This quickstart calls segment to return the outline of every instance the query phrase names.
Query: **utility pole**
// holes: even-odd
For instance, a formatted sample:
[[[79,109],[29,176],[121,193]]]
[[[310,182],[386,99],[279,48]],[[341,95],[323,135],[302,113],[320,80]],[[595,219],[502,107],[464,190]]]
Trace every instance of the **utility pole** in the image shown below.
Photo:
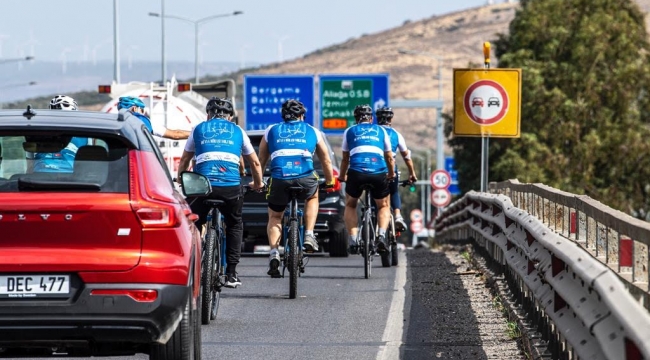
[[[114,77],[113,81],[116,83],[120,83],[120,65],[119,42],[119,32],[118,11],[119,7],[118,4],[118,0],[113,0],[114,10],[113,18],[114,34]]]
[[[161,0],[161,16],[162,38],[161,43],[162,53],[162,84],[164,85],[166,82],[166,63],[165,40],[165,0]]]

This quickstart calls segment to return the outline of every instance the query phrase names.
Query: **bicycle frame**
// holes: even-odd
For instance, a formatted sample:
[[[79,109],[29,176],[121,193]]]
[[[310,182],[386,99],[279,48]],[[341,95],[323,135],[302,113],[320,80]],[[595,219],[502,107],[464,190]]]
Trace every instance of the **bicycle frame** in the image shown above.
[[[304,242],[304,231],[303,210],[298,208],[298,202],[296,198],[293,198],[290,202],[288,207],[285,211],[283,217],[283,244],[285,257],[285,261],[283,261],[283,266],[282,277],[284,277],[284,273],[286,269],[287,265],[286,258],[290,251],[289,234],[290,228],[290,224],[292,219],[297,219],[299,226],[299,234],[298,245],[299,249],[302,249]]]

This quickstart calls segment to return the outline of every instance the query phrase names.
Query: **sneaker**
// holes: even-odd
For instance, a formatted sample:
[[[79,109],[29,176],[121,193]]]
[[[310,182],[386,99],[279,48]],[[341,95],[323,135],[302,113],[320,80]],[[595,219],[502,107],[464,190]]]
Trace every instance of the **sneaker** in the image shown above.
[[[312,235],[305,235],[304,242],[304,247],[305,251],[310,252],[316,252],[320,249],[319,248],[316,238]]]
[[[349,238],[349,250],[350,254],[358,254],[358,244],[357,242],[354,238],[350,237]]]
[[[394,218],[395,226],[395,230],[399,232],[403,232],[406,231],[407,227],[407,226],[402,216],[401,216]]]
[[[227,280],[224,286],[230,288],[235,288],[238,286],[242,285],[241,281],[238,277],[236,272],[234,273],[230,273],[226,274],[227,278]]]
[[[375,245],[375,247],[378,253],[383,253],[388,251],[387,245],[386,245],[384,236],[380,235],[376,238]]]
[[[271,252],[269,260],[269,269],[267,273],[269,275],[273,278],[280,278],[281,276],[279,269],[280,263],[280,257],[279,252],[275,251],[277,252]]]

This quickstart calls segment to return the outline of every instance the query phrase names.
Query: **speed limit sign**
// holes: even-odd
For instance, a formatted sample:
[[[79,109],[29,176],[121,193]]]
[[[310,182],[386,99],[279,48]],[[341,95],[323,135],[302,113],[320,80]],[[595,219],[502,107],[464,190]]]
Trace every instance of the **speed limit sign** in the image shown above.
[[[450,186],[451,182],[451,178],[450,173],[443,169],[439,169],[432,172],[430,177],[430,181],[431,185],[434,189],[446,189]]]

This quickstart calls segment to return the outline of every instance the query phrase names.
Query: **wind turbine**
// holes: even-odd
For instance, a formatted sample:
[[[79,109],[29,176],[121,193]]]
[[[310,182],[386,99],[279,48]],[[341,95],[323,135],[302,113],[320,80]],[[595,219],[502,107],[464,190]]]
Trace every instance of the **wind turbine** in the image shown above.
[[[252,47],[251,45],[247,43],[240,46],[240,69],[241,69],[245,68],[246,64],[246,51],[247,49],[251,49]]]
[[[9,38],[10,36],[8,35],[0,34],[0,57],[1,59],[3,55],[2,52],[2,47],[3,41]]]
[[[129,45],[128,49],[127,58],[128,69],[131,70],[132,68],[132,60],[133,50],[138,50],[140,47],[136,45]]]
[[[64,48],[61,53],[60,58],[61,56],[62,66],[62,73],[65,74],[66,74],[67,70],[67,53],[71,52],[72,50],[69,48]]]
[[[17,54],[19,58],[25,58],[24,51],[21,46],[16,46],[16,54]],[[18,62],[18,70],[21,71],[23,67],[22,62]]]
[[[278,39],[278,58],[279,62],[282,62],[283,60],[283,42],[291,37],[287,35],[284,36]]]
[[[33,31],[33,30],[34,29],[30,30],[29,40],[24,44],[27,46],[29,46],[30,52],[29,56],[34,57],[35,53],[34,49],[34,45],[39,45],[40,43],[39,41],[35,39]]]

